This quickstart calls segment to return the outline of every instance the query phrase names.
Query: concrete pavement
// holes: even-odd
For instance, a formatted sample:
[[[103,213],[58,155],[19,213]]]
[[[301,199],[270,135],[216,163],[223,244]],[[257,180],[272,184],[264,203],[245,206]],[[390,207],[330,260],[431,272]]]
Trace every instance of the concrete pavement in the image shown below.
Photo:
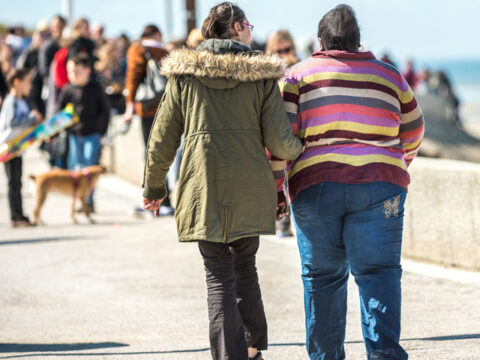
[[[196,244],[178,244],[173,218],[145,219],[135,218],[128,212],[139,203],[141,191],[109,175],[102,178],[96,192],[97,224],[89,225],[79,214],[80,225],[72,225],[68,216],[70,199],[55,194],[47,199],[43,212],[45,226],[25,229],[9,229],[5,174],[2,168],[0,178],[0,359],[167,359],[172,360],[209,359],[208,324],[203,266]],[[402,343],[413,359],[451,360],[480,359],[480,274],[454,271],[407,261],[404,267]],[[258,257],[259,274],[269,326],[270,349],[264,353],[266,359],[306,359],[302,290],[298,252],[293,238],[263,237]],[[360,323],[358,298],[355,284],[351,280],[346,345],[347,359],[365,359]],[[24,174],[37,173],[47,168],[35,150],[30,150],[24,161]],[[24,207],[30,215],[33,205],[33,198],[26,178],[24,184]]]

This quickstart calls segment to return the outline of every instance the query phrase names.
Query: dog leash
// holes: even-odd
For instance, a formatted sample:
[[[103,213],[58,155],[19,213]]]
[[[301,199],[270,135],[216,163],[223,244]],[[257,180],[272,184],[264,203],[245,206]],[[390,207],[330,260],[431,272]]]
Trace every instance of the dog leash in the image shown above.
[[[93,190],[93,183],[91,175],[88,170],[88,168],[84,168],[80,170],[72,170],[71,172],[73,183],[73,196],[76,197],[78,188],[79,186],[79,175],[82,174],[86,177],[89,190],[89,194],[91,194]]]

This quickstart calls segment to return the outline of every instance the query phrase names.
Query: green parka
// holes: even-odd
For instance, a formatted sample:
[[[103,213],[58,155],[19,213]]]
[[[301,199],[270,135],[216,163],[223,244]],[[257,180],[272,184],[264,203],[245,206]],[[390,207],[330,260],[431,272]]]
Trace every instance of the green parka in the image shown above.
[[[148,146],[144,180],[144,198],[159,199],[165,197],[165,178],[180,143],[182,132],[184,136],[181,170],[177,191],[175,218],[180,241],[194,241],[203,240],[228,243],[245,237],[275,233],[275,224],[277,193],[271,166],[265,152],[265,147],[277,158],[293,160],[299,156],[302,150],[302,142],[293,135],[276,81],[284,74],[284,66],[280,59],[253,52],[246,46],[234,40],[211,39],[203,42],[197,50],[181,49],[174,52],[162,62],[162,73],[168,77],[168,84],[153,125]]]

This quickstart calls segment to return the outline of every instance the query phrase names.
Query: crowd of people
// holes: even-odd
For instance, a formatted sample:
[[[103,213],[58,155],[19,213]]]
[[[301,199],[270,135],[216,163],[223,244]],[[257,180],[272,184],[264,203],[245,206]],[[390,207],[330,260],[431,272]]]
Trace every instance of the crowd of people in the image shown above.
[[[98,23],[91,26],[87,18],[80,18],[72,22],[68,36],[66,19],[57,14],[48,23],[42,20],[30,37],[22,26],[8,28],[6,34],[0,35],[0,107],[10,88],[7,82],[8,75],[18,70],[28,70],[31,89],[25,97],[30,111],[34,111],[44,118],[49,118],[70,100],[75,102],[88,101],[87,111],[80,110],[81,123],[69,131],[70,136],[63,132],[40,147],[49,154],[51,166],[71,169],[97,164],[101,148],[101,137],[105,135],[110,115],[123,114],[127,125],[135,114],[141,117],[143,139],[146,146],[158,102],[154,103],[147,109],[135,100],[137,89],[146,76],[147,54],[151,56],[160,63],[172,50],[184,47],[195,49],[204,39],[200,29],[193,29],[186,39],[179,39],[164,43],[160,29],[153,24],[145,26],[137,41],[131,41],[125,33],[115,38],[106,37],[104,26]],[[413,61],[409,60],[403,73],[412,89],[421,94],[430,93],[439,94],[449,99],[457,109],[458,101],[444,72],[439,71],[432,74],[429,70],[415,71]],[[293,37],[287,29],[280,29],[270,34],[266,42],[251,40],[250,49],[280,56],[289,68],[302,59]],[[67,62],[75,63],[77,71],[87,65],[87,83],[79,86],[70,77],[74,76],[73,70],[69,76]],[[277,236],[292,236],[290,216],[287,216],[277,223]],[[12,211],[12,221],[19,226],[29,225],[28,218],[19,210]],[[174,211],[168,195],[161,208],[160,215],[172,215]],[[83,92],[89,92],[93,88],[97,96],[92,96],[90,101],[81,98]],[[396,66],[386,53],[380,60]],[[88,200],[90,211],[94,211],[93,195]],[[315,47],[312,43],[307,50],[307,54],[314,52]],[[19,186],[16,180],[17,186],[12,186],[17,194],[14,198],[18,198]],[[84,147],[95,149],[84,154]],[[96,104],[91,103],[95,99],[103,100]],[[168,194],[174,185],[169,183]]]
[[[267,326],[255,263],[260,235],[275,233],[275,220],[288,219],[289,207],[285,194],[287,184],[301,258],[305,300],[307,350],[311,359],[344,359],[347,281],[351,270],[360,291],[363,335],[369,359],[408,359],[400,343],[401,275],[400,260],[404,206],[409,179],[408,168],[422,141],[424,121],[412,89],[420,88],[423,81],[430,85],[430,77],[416,75],[411,63],[403,75],[385,58],[381,62],[370,52],[361,50],[360,32],[353,8],[340,4],[320,19],[317,36],[320,49],[303,61],[288,30],[274,31],[263,46],[252,42],[253,25],[239,7],[227,2],[214,6],[200,28],[192,31],[186,40],[164,44],[161,31],[153,24],[145,26],[137,42],[123,35],[115,39],[106,38],[102,25],[91,26],[86,18],[76,19],[65,37],[66,19],[54,16],[49,25],[41,24],[29,40],[21,27],[10,29],[0,42],[0,97],[3,103],[0,115],[0,132],[40,122],[72,102],[80,120],[63,135],[44,143],[52,166],[75,169],[98,163],[102,144],[112,114],[122,114],[127,126],[135,113],[141,118],[146,154],[143,207],[148,210],[172,214],[166,175],[182,143],[183,148],[175,211],[179,241],[197,241],[206,271],[211,350],[213,359],[263,359],[261,351],[268,347]],[[21,156],[5,164],[8,179],[12,227],[31,225],[21,206]],[[161,101],[157,94],[147,101],[139,89],[157,63],[162,63],[166,78]],[[289,220],[277,225],[281,234],[289,235]],[[94,212],[93,194],[88,203]]]

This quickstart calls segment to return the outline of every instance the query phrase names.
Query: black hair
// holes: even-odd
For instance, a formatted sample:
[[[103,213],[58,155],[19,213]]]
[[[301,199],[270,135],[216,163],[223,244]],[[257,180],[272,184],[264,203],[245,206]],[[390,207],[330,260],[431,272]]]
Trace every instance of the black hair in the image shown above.
[[[65,27],[67,23],[67,22],[65,18],[66,17],[61,16],[63,15],[56,14],[53,18],[57,18],[59,22],[63,24]]]
[[[155,34],[160,33],[161,35],[161,32],[159,28],[155,25],[154,24],[150,24],[146,26],[145,27],[141,35],[141,39],[152,38]]]
[[[92,66],[92,60],[90,56],[88,54],[84,53],[78,53],[78,54],[70,58],[69,61],[72,61],[75,65],[79,65],[84,67],[87,68],[91,68]]]
[[[201,31],[202,35],[205,39],[210,39],[214,38],[221,39],[228,39],[232,37],[233,33],[232,29],[235,22],[243,22],[246,18],[245,14],[242,9],[230,2],[223,2],[211,8],[208,16],[203,22]]]
[[[354,10],[350,6],[343,4],[337,6],[325,14],[319,22],[317,35],[320,39],[324,50],[341,50],[354,52],[357,51],[360,46],[360,31]]]
[[[7,78],[6,79],[7,83],[10,88],[14,86],[14,81],[17,80],[21,81],[30,73],[30,69],[29,69],[23,68],[25,69],[13,69],[7,74]]]

